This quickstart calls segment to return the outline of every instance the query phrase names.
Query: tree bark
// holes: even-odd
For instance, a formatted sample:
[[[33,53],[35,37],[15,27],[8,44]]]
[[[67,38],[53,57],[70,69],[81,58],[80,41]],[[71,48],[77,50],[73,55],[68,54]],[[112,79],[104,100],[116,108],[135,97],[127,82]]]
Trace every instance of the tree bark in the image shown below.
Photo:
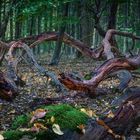
[[[11,82],[13,81],[9,79],[4,73],[0,71],[0,98],[10,101],[11,100],[14,98],[16,97],[14,96],[16,96],[18,91],[13,82]]]
[[[68,89],[72,90],[83,91],[88,93],[94,96],[95,94],[96,96],[95,90],[101,81],[105,78],[110,74],[119,70],[134,70],[139,68],[140,66],[140,55],[136,56],[138,57],[128,58],[129,59],[123,58],[117,58],[111,59],[105,62],[98,68],[97,68],[95,72],[92,73],[94,73],[93,77],[89,80],[83,80],[81,81],[73,79],[69,74],[60,74],[60,79],[59,77],[60,82],[64,84]]]
[[[60,60],[60,56],[62,43],[63,41],[62,42],[64,34],[66,26],[66,23],[62,23],[65,25],[61,25],[60,30],[58,36],[57,42],[56,45],[52,59],[50,65],[58,65],[58,64]],[[65,18],[67,18],[68,14],[68,9],[69,3],[66,3],[64,6],[64,11],[62,16]]]

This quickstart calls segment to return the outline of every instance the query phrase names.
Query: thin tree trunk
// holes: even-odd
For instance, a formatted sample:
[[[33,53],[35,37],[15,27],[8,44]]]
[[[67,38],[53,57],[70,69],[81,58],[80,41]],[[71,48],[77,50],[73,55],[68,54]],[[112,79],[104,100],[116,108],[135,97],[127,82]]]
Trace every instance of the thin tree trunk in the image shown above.
[[[58,36],[57,44],[56,45],[52,59],[50,65],[58,65],[60,58],[61,49],[62,43],[63,38],[66,26],[66,22],[64,25],[61,25],[60,30]],[[66,18],[68,15],[68,4],[67,2],[64,8],[64,12],[63,16]]]

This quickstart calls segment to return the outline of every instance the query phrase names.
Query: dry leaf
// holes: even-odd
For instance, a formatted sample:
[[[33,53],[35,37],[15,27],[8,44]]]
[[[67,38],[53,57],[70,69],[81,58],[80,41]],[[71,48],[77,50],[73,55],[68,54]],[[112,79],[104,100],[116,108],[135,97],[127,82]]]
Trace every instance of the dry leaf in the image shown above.
[[[40,129],[47,130],[47,126],[46,128],[43,124],[39,123],[35,123],[34,126],[29,130],[32,131],[39,132]]]
[[[46,115],[47,111],[43,109],[39,109],[35,110],[32,114],[33,114],[32,120],[31,118],[30,124],[31,123],[35,122],[33,121],[40,118],[42,118]]]
[[[30,128],[20,128],[19,131],[26,132],[26,131],[30,131]]]
[[[0,140],[4,140],[3,134],[2,136],[0,133]]]
[[[63,135],[64,133],[60,130],[60,126],[57,124],[53,124],[52,126],[52,130],[55,131],[53,132],[59,135]]]
[[[54,124],[55,118],[53,115],[50,120],[51,120],[52,124],[53,122]]]
[[[47,130],[47,126],[46,128],[43,124],[39,123],[35,123],[34,126],[38,128],[40,128],[46,130]]]
[[[17,111],[14,109],[9,112],[6,114],[13,114]]]
[[[94,117],[92,116],[96,117],[97,117],[97,116],[93,110],[87,110],[83,108],[81,108],[80,111],[85,113],[86,114],[90,117]]]
[[[81,108],[80,111],[86,113],[87,113],[86,110],[87,109]]]
[[[113,118],[114,116],[113,112],[110,110],[108,113],[107,117],[109,118]]]
[[[79,128],[82,133],[85,134],[85,125],[84,124],[80,124],[80,125],[76,127]]]

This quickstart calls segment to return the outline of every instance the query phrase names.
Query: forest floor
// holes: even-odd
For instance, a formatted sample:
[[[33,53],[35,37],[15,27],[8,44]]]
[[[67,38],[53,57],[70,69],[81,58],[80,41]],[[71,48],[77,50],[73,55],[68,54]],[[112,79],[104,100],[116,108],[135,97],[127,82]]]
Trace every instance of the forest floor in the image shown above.
[[[46,77],[42,77],[38,75],[39,74],[25,65],[21,65],[19,68],[19,74],[22,78],[22,80],[26,81],[26,85],[20,89],[19,95],[11,102],[3,101],[5,100],[0,100],[0,131],[5,130],[9,128],[13,119],[18,115],[27,113],[28,112],[33,111],[34,107],[37,107],[37,103],[33,102],[38,98],[42,99],[49,98],[60,97],[66,94],[65,92],[65,94],[61,92],[57,93],[51,82],[48,82]],[[111,112],[114,108],[114,105],[112,105],[113,100],[120,96],[122,94],[117,92],[111,93],[111,94],[99,96],[94,98],[91,98],[87,96],[83,93],[79,94],[84,96],[75,96],[75,97],[70,99],[70,98],[64,103],[66,103],[83,108],[91,110],[94,112],[94,115],[99,116],[106,115]],[[66,59],[62,59],[59,65],[60,66],[48,66],[47,64],[48,60],[43,58],[37,61],[47,69],[54,72],[58,75],[62,72],[74,72],[79,74],[83,77],[85,76],[84,75],[88,74],[94,69],[102,63],[100,62],[96,62],[92,60],[88,59],[71,59],[67,58],[67,62]],[[116,87],[119,83],[119,80],[114,78],[110,78],[100,83],[99,87],[105,87],[112,88]],[[140,84],[140,79],[136,78],[131,81],[129,86],[139,86]],[[67,91],[67,95],[72,97],[72,96],[76,95],[76,91]],[[58,103],[65,102],[63,101],[58,101]],[[137,133],[137,129],[135,132]]]

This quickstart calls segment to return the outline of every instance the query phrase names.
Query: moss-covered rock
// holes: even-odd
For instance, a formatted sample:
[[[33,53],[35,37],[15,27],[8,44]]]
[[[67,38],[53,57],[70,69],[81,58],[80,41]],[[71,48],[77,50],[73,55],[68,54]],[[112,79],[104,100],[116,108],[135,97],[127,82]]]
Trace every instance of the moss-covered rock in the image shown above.
[[[58,136],[58,135],[53,132],[52,130],[52,126],[54,123],[59,125],[62,131],[69,129],[73,131],[77,129],[77,125],[78,126],[81,124],[86,124],[87,120],[88,120],[88,116],[84,113],[73,107],[69,105],[63,104],[61,104],[57,105],[53,105],[40,107],[43,109],[48,110],[44,118],[38,119],[34,122],[41,123],[46,127],[49,129],[47,130],[42,130],[38,132],[40,133],[33,133],[29,131],[27,133],[26,131],[24,132],[19,131],[19,128],[29,128],[33,126],[34,125],[29,123],[31,116],[30,114],[22,115],[18,116],[14,121],[12,125],[11,130],[4,133],[4,137],[8,140],[19,140],[22,136],[27,135],[28,135],[32,138],[36,137],[37,139],[38,140],[44,140],[44,138],[52,140]],[[53,115],[54,120],[52,123],[51,119]],[[15,130],[15,131],[13,130],[14,128]]]

